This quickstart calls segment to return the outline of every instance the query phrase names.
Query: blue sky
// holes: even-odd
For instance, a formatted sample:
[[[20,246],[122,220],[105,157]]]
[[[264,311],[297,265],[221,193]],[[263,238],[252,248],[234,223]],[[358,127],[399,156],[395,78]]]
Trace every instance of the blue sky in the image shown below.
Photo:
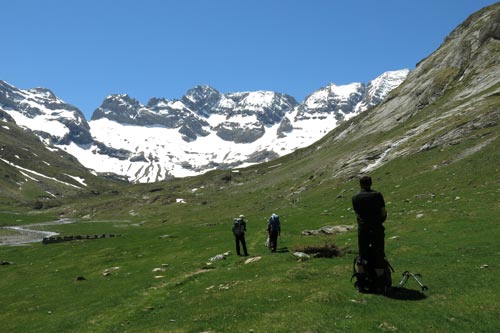
[[[406,68],[413,69],[417,63],[438,48],[448,34],[471,14],[496,1],[476,0],[422,0],[414,1],[392,0],[177,0],[44,0],[2,1],[0,27],[2,32],[0,58],[0,78],[22,89],[41,87],[49,88],[59,97],[83,111],[88,118],[109,94],[126,93],[144,103],[153,97],[179,99],[192,87],[199,84],[208,84],[223,93],[243,91],[272,90],[292,95],[300,102],[309,94],[330,83],[341,84],[369,81],[386,71]]]

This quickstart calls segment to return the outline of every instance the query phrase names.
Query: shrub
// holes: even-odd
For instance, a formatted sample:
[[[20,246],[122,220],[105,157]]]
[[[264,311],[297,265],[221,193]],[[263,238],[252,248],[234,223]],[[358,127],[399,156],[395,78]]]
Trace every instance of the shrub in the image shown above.
[[[329,258],[342,256],[346,252],[334,244],[330,243],[327,243],[323,245],[313,245],[297,246],[292,249],[297,252],[302,252],[311,255],[315,257]]]

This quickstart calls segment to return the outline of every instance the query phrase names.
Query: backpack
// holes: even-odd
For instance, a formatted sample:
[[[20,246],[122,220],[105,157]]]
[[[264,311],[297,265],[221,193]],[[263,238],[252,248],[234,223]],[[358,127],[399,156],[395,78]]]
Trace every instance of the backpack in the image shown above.
[[[350,279],[356,278],[354,286],[359,292],[366,293],[385,293],[392,287],[392,273],[395,271],[385,257],[384,259],[383,276],[377,277],[374,267],[365,260],[358,256],[354,259],[353,266],[353,273]]]
[[[240,235],[244,234],[245,230],[245,223],[242,218],[236,218],[235,217],[234,222],[232,229],[234,235]]]
[[[270,217],[268,225],[268,230],[271,232],[276,232],[280,231],[280,223],[279,216],[274,214]]]

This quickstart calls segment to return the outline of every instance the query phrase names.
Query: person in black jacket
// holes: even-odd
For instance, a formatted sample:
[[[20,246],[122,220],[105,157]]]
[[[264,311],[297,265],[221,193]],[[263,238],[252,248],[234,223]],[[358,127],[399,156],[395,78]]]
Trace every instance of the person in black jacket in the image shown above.
[[[281,226],[279,216],[276,214],[274,212],[268,220],[268,225],[267,229],[269,238],[269,246],[271,250],[271,252],[276,252],[278,239],[278,236],[280,236],[281,230]]]
[[[358,226],[358,239],[359,259],[367,263],[369,267],[374,268],[377,277],[382,278],[384,273],[385,261],[385,246],[384,242],[385,232],[384,223],[387,217],[383,195],[379,192],[375,191],[371,189],[372,183],[371,177],[365,175],[360,178],[360,192],[352,197],[352,205],[357,218]]]
[[[246,227],[246,223],[244,215],[240,215],[239,217],[234,219],[232,229],[232,231],[235,237],[235,242],[237,255],[241,255],[240,247],[240,243],[241,243],[243,250],[244,256],[248,256],[248,252],[247,250],[245,237]]]

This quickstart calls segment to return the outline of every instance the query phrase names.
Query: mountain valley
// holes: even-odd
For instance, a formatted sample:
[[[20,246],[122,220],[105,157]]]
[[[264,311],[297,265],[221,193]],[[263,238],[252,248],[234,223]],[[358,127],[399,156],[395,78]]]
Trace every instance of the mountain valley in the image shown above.
[[[2,298],[0,316],[4,331],[13,332],[390,332],[494,332],[498,330],[498,287],[500,163],[500,3],[474,13],[451,32],[439,48],[417,64],[398,85],[373,106],[354,92],[349,102],[335,99],[341,87],[330,85],[309,96],[301,105],[288,96],[270,92],[222,94],[207,86],[196,87],[179,101],[151,100],[145,105],[126,95],[110,95],[88,123],[80,113],[44,89],[20,90],[4,82],[0,83],[0,240],[14,231],[1,228],[71,218],[77,222],[38,228],[64,236],[117,234],[121,237],[81,239],[58,243],[0,247]],[[404,271],[418,274],[429,290],[422,290],[413,280],[386,296],[358,293],[350,280],[358,242],[351,199],[358,190],[358,175],[370,173],[376,190],[384,194],[388,216],[385,226],[386,255],[394,268],[393,286],[397,286]],[[144,169],[158,157],[161,165],[164,155],[176,162],[176,147],[204,141],[204,148],[216,144],[208,138],[229,144],[234,155],[217,161],[225,152],[192,151],[215,163],[196,175],[177,173],[172,169]],[[232,218],[241,214],[246,216],[249,258],[233,255],[234,239],[231,232]],[[265,247],[267,218],[274,212],[280,215],[283,227],[277,254]],[[245,150],[235,156],[240,147],[257,143],[263,146],[250,152],[261,152],[290,137],[302,144],[249,159]],[[292,254],[300,249],[329,246],[340,248],[339,257],[299,259]],[[109,174],[83,163],[85,153],[120,161]],[[354,228],[342,234],[304,235],[302,231],[342,225]],[[314,139],[298,128],[309,130],[324,122],[335,126]],[[184,172],[195,172],[201,164],[196,158],[180,161]],[[144,144],[139,147],[129,142],[132,131]],[[45,122],[43,126],[28,123],[39,115]],[[358,83],[341,89],[357,92]],[[144,163],[143,169],[129,167],[132,163]],[[176,138],[172,147],[164,142],[171,137]],[[269,136],[272,146],[259,143]],[[209,260],[227,252],[224,260]],[[274,108],[266,109],[262,101],[268,101]],[[107,138],[110,132],[121,133],[115,138]],[[153,142],[153,134],[163,138]]]

